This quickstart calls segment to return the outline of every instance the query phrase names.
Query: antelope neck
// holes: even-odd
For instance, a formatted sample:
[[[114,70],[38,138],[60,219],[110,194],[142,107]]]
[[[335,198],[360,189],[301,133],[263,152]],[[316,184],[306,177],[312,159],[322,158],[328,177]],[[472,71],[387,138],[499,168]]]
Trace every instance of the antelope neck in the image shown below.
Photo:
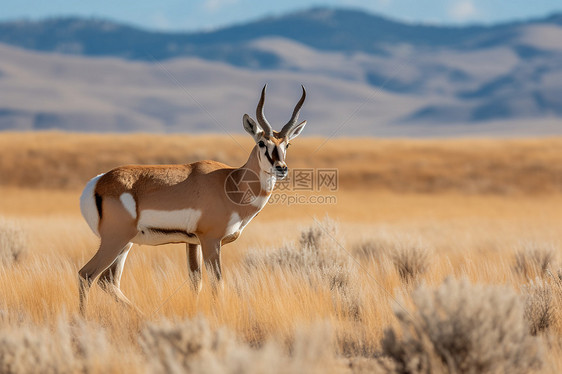
[[[250,170],[259,176],[261,184],[261,189],[263,193],[267,195],[271,194],[274,188],[276,182],[276,178],[275,174],[266,171],[262,169],[261,170],[258,153],[259,151],[257,144],[252,150],[249,157],[247,161],[240,169],[246,169]]]

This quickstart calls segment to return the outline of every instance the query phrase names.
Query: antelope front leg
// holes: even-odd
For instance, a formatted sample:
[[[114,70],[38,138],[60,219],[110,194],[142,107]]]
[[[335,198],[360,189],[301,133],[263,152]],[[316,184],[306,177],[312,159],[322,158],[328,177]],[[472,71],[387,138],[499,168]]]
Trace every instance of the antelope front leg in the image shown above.
[[[215,295],[217,294],[218,288],[223,288],[222,278],[221,263],[220,253],[221,249],[221,239],[208,239],[206,240],[201,240],[203,258],[213,293]]]
[[[201,249],[200,245],[194,244],[187,244],[187,249],[188,268],[193,292],[197,294],[201,291],[202,285],[202,256]]]

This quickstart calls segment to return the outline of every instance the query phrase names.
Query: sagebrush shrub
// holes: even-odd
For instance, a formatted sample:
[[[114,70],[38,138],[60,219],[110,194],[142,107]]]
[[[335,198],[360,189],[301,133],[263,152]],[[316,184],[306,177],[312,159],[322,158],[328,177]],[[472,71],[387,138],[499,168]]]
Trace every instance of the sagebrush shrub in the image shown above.
[[[5,266],[10,265],[20,260],[26,251],[27,245],[27,236],[21,227],[11,220],[1,217],[0,218],[0,264]]]
[[[544,244],[532,242],[528,243],[524,243],[521,249],[518,250],[515,255],[515,263],[514,268],[515,272],[530,280],[536,276],[541,276],[545,275],[551,264],[555,259],[556,249],[552,244]]]
[[[373,260],[381,263],[386,257],[390,260],[398,272],[402,280],[408,282],[417,280],[429,267],[430,249],[420,239],[407,236],[400,236],[390,237],[382,236],[384,237],[366,240],[353,247],[353,255],[360,259]]]
[[[362,260],[370,260],[381,261],[383,257],[387,256],[390,248],[393,246],[391,242],[384,241],[377,238],[377,240],[373,239],[365,240],[361,242],[353,247],[353,255],[358,258]]]
[[[314,373],[335,372],[334,356],[329,335],[326,329],[314,329],[306,333],[298,332],[294,339],[290,356],[279,344],[269,343],[265,344],[259,349],[254,349],[242,342],[237,341],[232,333],[224,329],[213,331],[205,319],[201,317],[192,320],[187,320],[177,323],[166,321],[150,325],[143,331],[140,343],[148,360],[150,372],[159,373],[211,373],[215,374],[240,373]]]
[[[359,269],[354,259],[346,250],[339,234],[339,228],[333,220],[326,218],[303,230],[300,234],[297,244],[286,244],[275,250],[266,252],[255,250],[249,251],[244,258],[244,263],[250,272],[255,268],[264,267],[274,270],[278,270],[286,272],[293,276],[305,277],[313,287],[320,281],[328,286],[334,299],[334,303],[341,312],[351,318],[357,320],[361,318],[360,288],[357,279]]]
[[[442,372],[471,373],[525,373],[542,368],[542,347],[540,341],[531,335],[524,319],[524,310],[521,300],[512,289],[496,286],[472,285],[466,280],[456,280],[448,277],[436,290],[421,286],[412,295],[417,310],[408,312],[400,308],[395,308],[395,313],[400,323],[402,334],[401,339],[393,328],[387,329],[381,342],[383,353],[393,359],[394,366],[391,371],[402,373],[438,373]]]
[[[349,285],[350,277],[356,269],[352,258],[342,247],[337,225],[331,219],[325,219],[302,231],[297,245],[293,244],[287,244],[276,250],[265,252],[255,250],[248,252],[244,259],[245,264],[249,269],[262,266],[293,271],[301,274],[320,275],[322,279],[327,281],[331,289],[343,290]]]
[[[204,319],[200,318],[193,321],[186,321],[175,324],[168,321],[164,321],[157,325],[152,323],[142,333],[141,345],[146,356],[151,358],[149,364],[153,372],[164,373],[181,373],[186,372],[209,373],[220,373],[225,372],[222,366],[229,360],[228,354],[233,350],[236,345],[235,338],[224,330],[213,332]],[[239,348],[237,362],[227,362],[232,367],[233,371],[247,359],[248,353],[244,346]]]
[[[550,284],[538,278],[535,281],[523,288],[525,300],[525,305],[524,314],[529,326],[530,331],[532,335],[536,335],[541,332],[545,331],[554,323],[555,315],[555,308],[553,304],[553,292]]]
[[[401,278],[405,281],[409,282],[415,280],[426,271],[429,265],[429,253],[428,249],[418,242],[399,242],[393,249],[393,251],[390,255],[393,262]]]
[[[2,325],[0,331],[0,373],[11,373],[15,374],[40,372],[45,373],[100,373],[117,370],[112,365],[119,361],[119,355],[108,341],[103,330],[89,326],[82,321],[77,321],[75,325],[71,327],[67,322],[59,321],[53,332],[48,327],[26,326],[12,326]]]

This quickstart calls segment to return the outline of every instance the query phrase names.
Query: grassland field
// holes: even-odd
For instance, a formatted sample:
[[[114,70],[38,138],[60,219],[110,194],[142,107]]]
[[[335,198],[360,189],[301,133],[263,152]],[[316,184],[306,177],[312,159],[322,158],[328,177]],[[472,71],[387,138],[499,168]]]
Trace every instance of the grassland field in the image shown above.
[[[399,372],[400,362],[383,341],[388,328],[407,339],[399,312],[406,309],[411,317],[423,306],[413,295],[420,289],[430,294],[451,277],[485,287],[503,287],[516,295],[520,309],[530,326],[540,325],[524,340],[539,351],[536,371],[562,372],[562,279],[559,273],[562,243],[562,138],[413,140],[407,139],[297,138],[286,156],[289,169],[337,169],[337,190],[276,191],[289,196],[336,197],[328,203],[271,203],[253,220],[236,242],[223,247],[224,289],[218,299],[211,296],[206,278],[198,298],[188,288],[185,245],[134,246],[125,265],[121,288],[143,315],[119,305],[94,286],[86,318],[79,317],[77,272],[95,252],[98,242],[80,215],[78,201],[83,186],[91,177],[122,164],[186,163],[211,158],[237,167],[245,162],[253,143],[249,137],[209,135],[104,135],[40,132],[36,133],[0,133],[0,330],[0,370],[25,373],[31,365],[59,368],[50,372],[271,372]],[[440,359],[439,350],[429,352],[422,343],[418,357],[404,348],[403,356],[414,355],[438,372],[464,367]],[[539,325],[542,309],[533,309],[532,300],[548,303],[548,321]],[[54,337],[66,343],[48,349],[42,343]],[[505,312],[517,332],[517,315]],[[507,372],[501,364],[487,372]],[[548,296],[532,294],[537,289]],[[187,351],[175,349],[183,344]]]

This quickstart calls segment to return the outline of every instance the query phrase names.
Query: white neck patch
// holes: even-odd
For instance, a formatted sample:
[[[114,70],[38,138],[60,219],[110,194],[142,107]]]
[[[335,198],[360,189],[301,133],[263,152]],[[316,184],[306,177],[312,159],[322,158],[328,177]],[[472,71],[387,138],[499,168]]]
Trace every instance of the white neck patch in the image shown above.
[[[268,193],[272,192],[275,186],[276,181],[277,179],[275,175],[269,174],[261,170],[260,173],[260,182],[262,190],[266,191]]]
[[[225,235],[231,235],[239,231],[240,231],[242,222],[240,215],[236,212],[233,212],[230,217],[225,233]]]

